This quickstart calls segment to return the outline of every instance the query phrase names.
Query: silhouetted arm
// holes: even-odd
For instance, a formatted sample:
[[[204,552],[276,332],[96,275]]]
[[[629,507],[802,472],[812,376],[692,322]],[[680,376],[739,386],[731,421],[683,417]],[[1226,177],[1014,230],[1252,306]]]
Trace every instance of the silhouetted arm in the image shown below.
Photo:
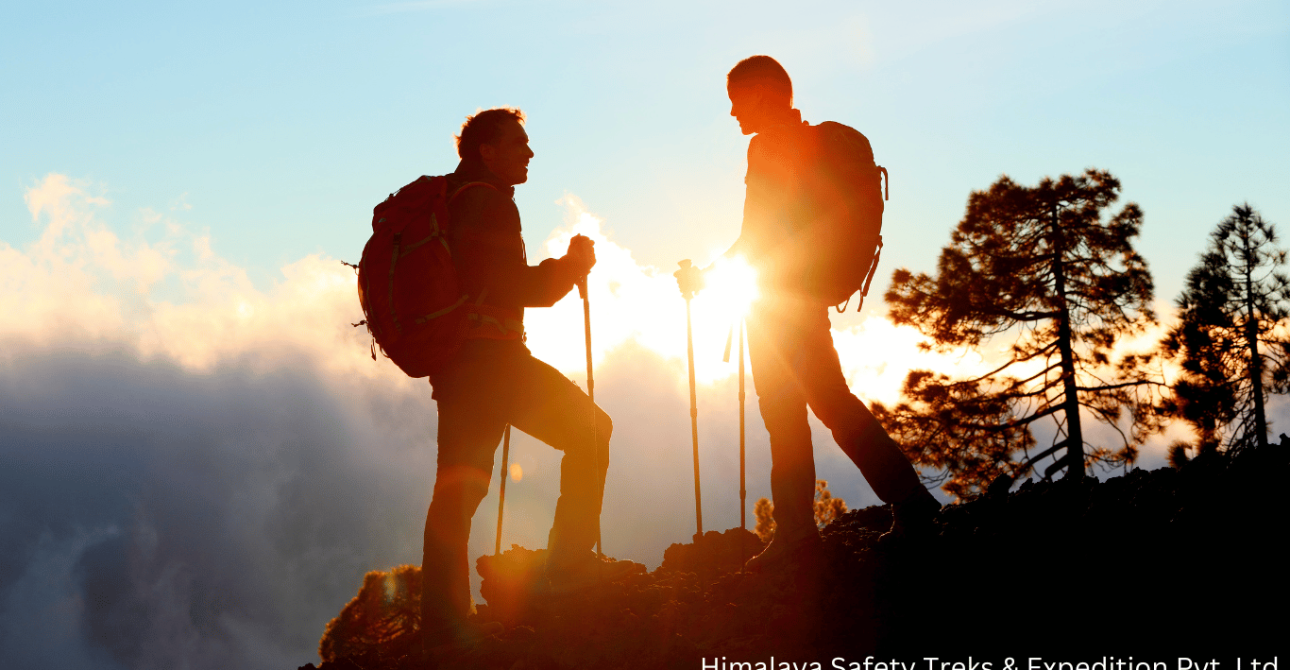
[[[579,277],[576,264],[565,258],[545,260],[535,266],[528,265],[522,235],[519,213],[513,201],[501,192],[489,188],[476,187],[463,192],[452,204],[453,253],[463,288],[473,299],[483,290],[487,289],[486,303],[501,307],[550,307],[570,291]]]
[[[728,258],[741,253],[754,266],[774,264],[776,256],[781,255],[785,246],[794,243],[786,226],[786,216],[795,186],[794,164],[797,158],[792,138],[779,133],[755,135],[749,144],[747,155],[748,165],[745,179],[746,191],[740,236],[724,255]]]

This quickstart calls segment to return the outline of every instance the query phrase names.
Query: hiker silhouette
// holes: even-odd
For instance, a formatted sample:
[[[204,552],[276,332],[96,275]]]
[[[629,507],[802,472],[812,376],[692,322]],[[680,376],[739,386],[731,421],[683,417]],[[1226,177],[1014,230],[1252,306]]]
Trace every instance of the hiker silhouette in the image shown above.
[[[838,243],[852,230],[881,222],[882,202],[878,195],[878,167],[849,171],[837,168],[839,145],[856,142],[873,162],[866,138],[835,122],[811,126],[792,105],[792,81],[782,66],[770,56],[758,55],[739,62],[727,75],[731,111],[744,135],[752,135],[747,154],[746,196],[741,234],[724,256],[741,255],[757,269],[760,298],[753,303],[748,320],[749,355],[761,414],[770,436],[772,462],[771,481],[777,535],[763,553],[747,563],[754,570],[777,566],[787,557],[820,544],[812,507],[816,477],[807,407],[817,415],[882,500],[893,504],[893,527],[885,536],[890,540],[927,526],[940,505],[923,487],[914,468],[864,404],[848,389],[830,333],[828,308],[861,288],[878,243],[876,225],[869,238]],[[703,270],[692,268],[676,274],[682,294],[703,288]]]
[[[471,641],[494,631],[467,623],[470,598],[467,546],[473,516],[488,489],[497,446],[508,424],[563,452],[560,492],[548,544],[547,575],[553,589],[582,587],[605,575],[592,548],[596,544],[612,426],[609,416],[593,404],[587,395],[556,369],[532,356],[523,339],[524,308],[552,306],[595,266],[594,243],[583,235],[573,237],[565,256],[528,266],[518,210],[513,200],[514,186],[525,182],[533,155],[520,109],[498,108],[479,112],[466,120],[457,142],[460,164],[448,178],[449,243],[461,291],[473,302],[491,307],[480,312],[492,316],[469,330],[465,340],[444,366],[429,374],[438,410],[438,446],[436,479],[425,526],[423,556],[422,631],[428,648]],[[480,182],[488,187],[462,188]]]

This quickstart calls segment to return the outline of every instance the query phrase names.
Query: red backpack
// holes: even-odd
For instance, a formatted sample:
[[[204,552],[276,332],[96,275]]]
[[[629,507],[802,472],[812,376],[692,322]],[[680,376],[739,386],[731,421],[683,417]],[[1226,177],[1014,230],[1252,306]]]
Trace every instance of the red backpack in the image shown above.
[[[374,339],[373,358],[376,346],[401,369],[414,379],[430,375],[450,359],[488,309],[482,302],[482,295],[473,299],[460,289],[448,239],[450,228],[448,205],[455,196],[471,186],[493,186],[483,182],[470,182],[450,194],[446,177],[423,176],[394,193],[374,208],[373,234],[365,246],[358,269],[358,295],[368,329]],[[503,328],[498,328],[503,338],[514,337]],[[497,334],[480,335],[497,338]]]
[[[829,224],[817,232],[816,243],[820,251],[814,276],[815,292],[829,304],[838,305],[848,301],[856,291],[861,293],[859,311],[875,274],[882,246],[881,230],[885,199],[881,181],[888,171],[876,164],[869,140],[857,130],[836,122],[823,122],[812,128],[821,166],[820,196],[828,207],[844,207],[847,215],[824,217]],[[838,311],[846,310],[844,304]]]

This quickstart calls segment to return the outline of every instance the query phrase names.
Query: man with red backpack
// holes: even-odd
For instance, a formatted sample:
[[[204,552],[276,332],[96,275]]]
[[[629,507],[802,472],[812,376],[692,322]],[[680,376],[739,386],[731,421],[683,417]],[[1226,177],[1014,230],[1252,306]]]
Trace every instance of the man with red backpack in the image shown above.
[[[467,621],[470,598],[467,546],[472,517],[488,490],[496,449],[508,423],[565,453],[561,465],[561,490],[548,543],[547,576],[553,590],[573,590],[613,574],[619,566],[599,560],[595,553],[612,426],[609,415],[593,405],[587,394],[554,368],[533,357],[523,342],[524,308],[551,306],[568,293],[596,264],[592,240],[575,235],[565,256],[532,266],[527,263],[519,213],[513,200],[514,186],[525,182],[532,156],[521,110],[501,108],[479,112],[466,121],[457,140],[460,165],[447,179],[448,243],[461,294],[469,298],[464,340],[452,356],[429,373],[438,410],[437,473],[424,531],[422,625],[428,648],[470,640],[490,631],[475,629]]]
[[[893,528],[885,536],[892,539],[929,526],[940,505],[923,487],[912,465],[861,401],[848,389],[830,333],[828,309],[862,288],[880,242],[882,204],[879,177],[867,140],[854,130],[831,122],[811,127],[792,106],[792,81],[779,63],[768,56],[753,56],[738,63],[727,75],[731,111],[744,135],[755,135],[749,143],[744,214],[741,234],[725,256],[741,255],[758,270],[759,299],[752,307],[748,332],[752,370],[761,413],[770,436],[772,462],[771,481],[776,526],[775,537],[763,553],[747,562],[752,571],[783,564],[789,556],[818,547],[820,540],[813,513],[815,470],[807,408],[811,408],[883,501],[893,504]],[[693,268],[676,273],[683,293],[702,287],[702,271]]]

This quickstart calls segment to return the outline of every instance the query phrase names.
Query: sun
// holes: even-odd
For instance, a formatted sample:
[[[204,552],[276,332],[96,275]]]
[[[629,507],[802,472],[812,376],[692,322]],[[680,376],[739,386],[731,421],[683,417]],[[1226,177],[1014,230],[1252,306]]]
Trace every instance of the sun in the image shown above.
[[[544,256],[557,258],[564,254],[573,234],[585,234],[595,242],[597,262],[588,279],[592,331],[593,367],[598,367],[608,354],[630,342],[668,361],[685,363],[687,355],[686,321],[687,305],[673,275],[677,265],[670,263],[660,266],[642,263],[603,232],[600,219],[589,213],[576,201],[570,203],[571,218],[569,227],[554,232],[543,247]],[[691,301],[692,330],[697,382],[708,384],[737,373],[737,360],[723,361],[725,345],[758,296],[756,271],[744,258],[718,258],[705,275],[705,287]],[[525,316],[526,344],[535,355],[584,385],[586,365],[583,302],[576,291],[572,291],[551,308],[526,310]],[[718,257],[722,250],[715,249],[706,258]]]
[[[743,259],[742,255],[731,258],[719,258],[705,275],[706,288],[696,297],[696,303],[711,311],[714,319],[734,323],[746,316],[751,305],[759,296],[756,270]]]

